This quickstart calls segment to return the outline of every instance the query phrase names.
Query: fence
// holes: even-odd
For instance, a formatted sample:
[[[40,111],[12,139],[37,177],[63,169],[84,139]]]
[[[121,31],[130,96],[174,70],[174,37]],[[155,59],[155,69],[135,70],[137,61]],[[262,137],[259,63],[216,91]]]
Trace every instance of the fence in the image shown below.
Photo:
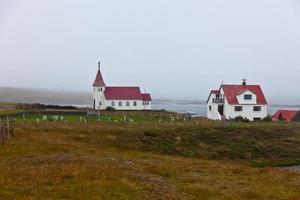
[[[0,117],[0,139],[2,143],[3,144],[4,144],[11,138],[15,137],[15,118],[10,117],[6,117],[8,118],[2,119]]]

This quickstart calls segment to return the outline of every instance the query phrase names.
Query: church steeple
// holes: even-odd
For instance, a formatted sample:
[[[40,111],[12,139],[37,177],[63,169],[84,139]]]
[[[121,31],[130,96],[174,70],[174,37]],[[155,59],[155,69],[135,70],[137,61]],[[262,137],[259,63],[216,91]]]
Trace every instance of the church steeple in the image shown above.
[[[93,84],[93,87],[105,87],[105,84],[100,70],[100,66],[101,64],[99,60],[98,65],[98,69],[95,80]]]

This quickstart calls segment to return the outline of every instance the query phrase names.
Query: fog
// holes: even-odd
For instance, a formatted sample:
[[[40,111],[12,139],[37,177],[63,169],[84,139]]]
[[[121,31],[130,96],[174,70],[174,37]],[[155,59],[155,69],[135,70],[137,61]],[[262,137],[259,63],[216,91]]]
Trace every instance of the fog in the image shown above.
[[[269,101],[276,103],[300,103],[299,87],[300,83],[300,2],[296,0],[253,0],[249,1],[233,0],[125,0],[113,0],[107,1],[97,0],[0,0],[0,86],[54,89],[59,90],[64,87],[66,90],[90,92],[97,68],[97,61],[101,59],[101,70],[107,85],[137,85],[150,92],[154,98],[195,99],[206,99],[210,90],[218,88],[221,83],[240,83],[242,78],[247,78],[249,84],[261,84]]]

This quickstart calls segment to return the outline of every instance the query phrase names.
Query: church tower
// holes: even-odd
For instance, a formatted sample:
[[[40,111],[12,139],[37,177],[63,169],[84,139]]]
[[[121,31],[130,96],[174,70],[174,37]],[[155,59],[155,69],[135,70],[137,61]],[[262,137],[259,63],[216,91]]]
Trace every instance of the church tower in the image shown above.
[[[104,96],[105,89],[105,85],[100,69],[100,62],[98,62],[98,69],[95,80],[93,84],[93,106],[94,110],[106,109],[105,100],[105,94]]]

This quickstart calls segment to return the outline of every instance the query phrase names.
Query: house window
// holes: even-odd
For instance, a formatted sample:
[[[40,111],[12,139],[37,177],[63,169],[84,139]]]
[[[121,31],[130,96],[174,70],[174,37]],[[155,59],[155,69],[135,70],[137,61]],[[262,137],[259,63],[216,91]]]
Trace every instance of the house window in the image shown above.
[[[113,100],[111,103],[111,106],[115,107],[113,106],[115,106],[115,102]]]
[[[119,104],[120,108],[122,106],[122,102],[120,100]]]
[[[209,111],[213,110],[212,109],[212,106],[209,106]]]
[[[258,112],[261,111],[261,106],[254,106],[253,108],[253,112],[254,111]]]
[[[133,104],[135,106],[137,106],[137,102],[135,100]]]
[[[252,95],[250,94],[245,94],[244,96],[244,100],[252,100]]]
[[[243,107],[241,106],[235,106],[234,108],[236,112],[241,112],[243,109]]]
[[[126,106],[130,106],[130,104],[128,100],[126,103]]]
[[[99,106],[103,105],[102,104],[101,100],[99,103]]]

